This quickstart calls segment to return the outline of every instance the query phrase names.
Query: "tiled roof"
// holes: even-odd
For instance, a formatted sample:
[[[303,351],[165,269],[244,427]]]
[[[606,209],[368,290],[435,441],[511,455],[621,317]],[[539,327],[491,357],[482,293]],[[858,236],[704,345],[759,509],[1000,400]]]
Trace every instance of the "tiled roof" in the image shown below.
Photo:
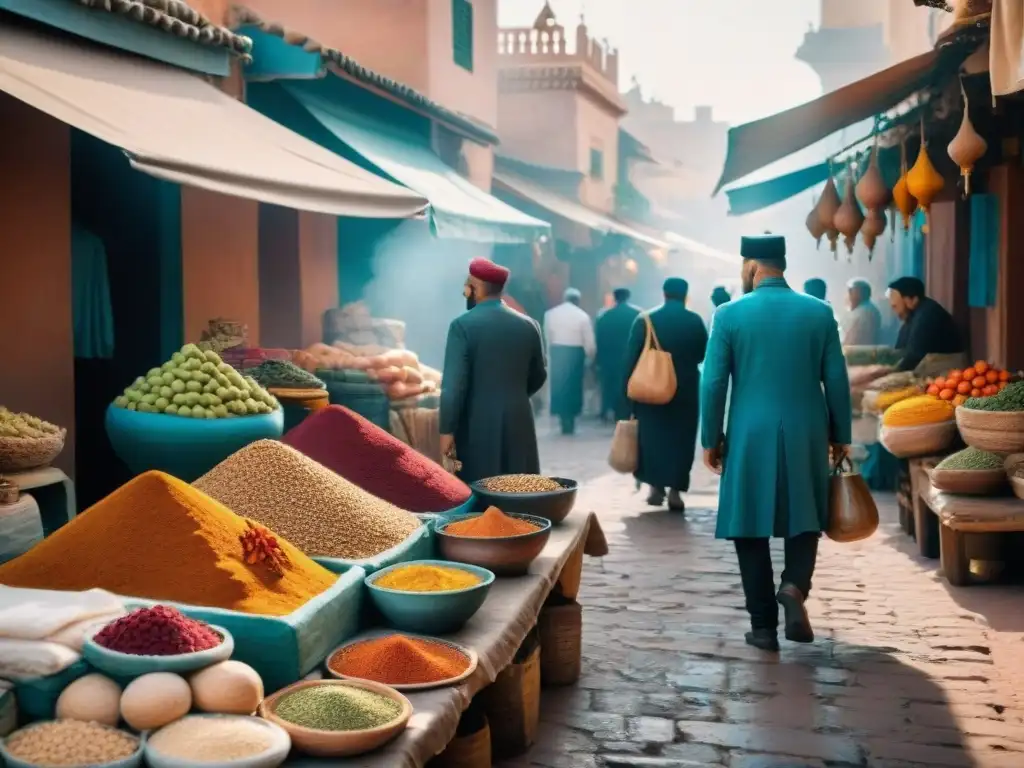
[[[357,81],[376,88],[384,92],[410,107],[420,110],[429,116],[456,128],[477,140],[488,144],[497,145],[499,140],[493,129],[469,116],[446,108],[409,86],[381,74],[364,66],[343,52],[323,45],[303,33],[288,29],[278,23],[267,21],[245,6],[235,5],[232,10],[231,27],[236,28],[248,25],[255,26],[263,31],[280,37],[289,44],[320,55],[342,72]]]
[[[140,23],[160,29],[173,35],[191,40],[198,44],[226,48],[231,52],[247,59],[253,45],[250,39],[213,23],[183,0],[71,0],[89,8],[125,16]]]

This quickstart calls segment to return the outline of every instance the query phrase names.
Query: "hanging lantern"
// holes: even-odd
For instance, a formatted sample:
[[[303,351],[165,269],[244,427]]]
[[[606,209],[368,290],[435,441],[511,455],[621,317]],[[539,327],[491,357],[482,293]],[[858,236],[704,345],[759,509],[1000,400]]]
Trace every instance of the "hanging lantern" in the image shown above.
[[[890,191],[886,185],[878,163],[878,136],[876,133],[875,140],[867,170],[856,185],[856,195],[861,204],[867,210],[884,208],[890,200]]]
[[[884,233],[887,225],[887,218],[884,209],[880,208],[874,208],[868,210],[866,217],[860,231],[861,237],[865,245],[868,249],[868,258],[870,262],[873,256],[873,251],[878,237]]]
[[[971,176],[975,165],[985,154],[988,146],[984,138],[977,133],[970,119],[969,112],[969,104],[965,89],[961,79],[961,92],[963,99],[963,116],[961,125],[958,132],[947,148],[949,157],[957,164],[964,180],[964,197],[970,196],[970,185]]]
[[[912,217],[918,206],[918,202],[910,192],[907,183],[908,172],[905,142],[905,137],[901,142],[901,174],[892,191],[893,201],[902,218],[904,230],[909,231]]]
[[[944,187],[944,180],[934,167],[927,151],[927,143],[924,131],[924,120],[922,116],[921,121],[921,144],[917,160],[906,176],[907,191],[917,200],[920,207],[924,210],[926,218],[924,231],[927,231],[930,218],[930,208],[931,204]]]
[[[825,233],[825,228],[821,221],[816,204],[808,214],[805,224],[809,232],[816,242],[816,247],[820,249],[820,242]]]
[[[829,177],[816,206],[820,224],[829,241],[831,252],[836,253],[839,232],[834,225],[834,218],[840,206],[841,202],[830,170]]]
[[[835,215],[833,224],[838,232],[844,235],[844,242],[847,248],[848,254],[852,254],[856,236],[864,222],[864,217],[856,198],[854,182],[854,173],[852,165],[847,174],[843,199],[840,206]]]

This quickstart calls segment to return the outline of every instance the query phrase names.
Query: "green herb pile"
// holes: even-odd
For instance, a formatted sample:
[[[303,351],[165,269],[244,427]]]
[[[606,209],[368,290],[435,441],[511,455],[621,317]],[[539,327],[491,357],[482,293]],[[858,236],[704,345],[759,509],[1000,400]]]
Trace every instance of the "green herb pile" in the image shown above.
[[[1004,460],[1001,456],[974,448],[969,447],[947,457],[937,465],[936,469],[943,470],[968,470],[979,471],[1003,469]]]
[[[248,375],[258,382],[264,389],[269,387],[300,389],[324,389],[326,385],[323,381],[289,361],[272,359],[264,361],[259,365],[247,371]]]
[[[359,688],[344,686],[311,686],[297,690],[281,699],[275,709],[275,714],[282,719],[299,726],[322,731],[356,731],[379,727],[395,720],[402,711],[402,707],[397,701],[374,692]]]
[[[1024,411],[1024,381],[1011,383],[998,393],[989,397],[977,398],[970,398],[965,402],[963,407],[970,409],[997,412]]]

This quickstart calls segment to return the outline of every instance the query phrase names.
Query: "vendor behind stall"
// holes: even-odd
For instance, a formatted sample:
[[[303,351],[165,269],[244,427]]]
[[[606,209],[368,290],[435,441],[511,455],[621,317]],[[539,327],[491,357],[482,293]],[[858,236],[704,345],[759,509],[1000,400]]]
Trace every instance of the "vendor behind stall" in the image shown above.
[[[934,300],[925,296],[924,283],[916,277],[904,276],[889,284],[887,293],[891,308],[902,324],[895,348],[905,353],[898,367],[901,371],[913,371],[928,354],[952,354],[965,352],[959,331],[951,314]]]

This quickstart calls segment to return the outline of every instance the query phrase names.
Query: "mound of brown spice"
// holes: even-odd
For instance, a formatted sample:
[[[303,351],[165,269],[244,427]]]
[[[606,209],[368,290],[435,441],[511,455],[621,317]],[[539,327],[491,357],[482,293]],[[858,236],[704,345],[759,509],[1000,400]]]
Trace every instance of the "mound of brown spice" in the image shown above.
[[[328,668],[340,675],[392,685],[428,684],[450,679],[463,674],[469,666],[471,660],[459,650],[445,643],[397,634],[359,641],[335,652],[328,661]]]
[[[540,527],[526,520],[506,515],[496,507],[491,506],[481,515],[451,523],[443,528],[443,533],[468,538],[498,538],[528,534],[538,531]]]

